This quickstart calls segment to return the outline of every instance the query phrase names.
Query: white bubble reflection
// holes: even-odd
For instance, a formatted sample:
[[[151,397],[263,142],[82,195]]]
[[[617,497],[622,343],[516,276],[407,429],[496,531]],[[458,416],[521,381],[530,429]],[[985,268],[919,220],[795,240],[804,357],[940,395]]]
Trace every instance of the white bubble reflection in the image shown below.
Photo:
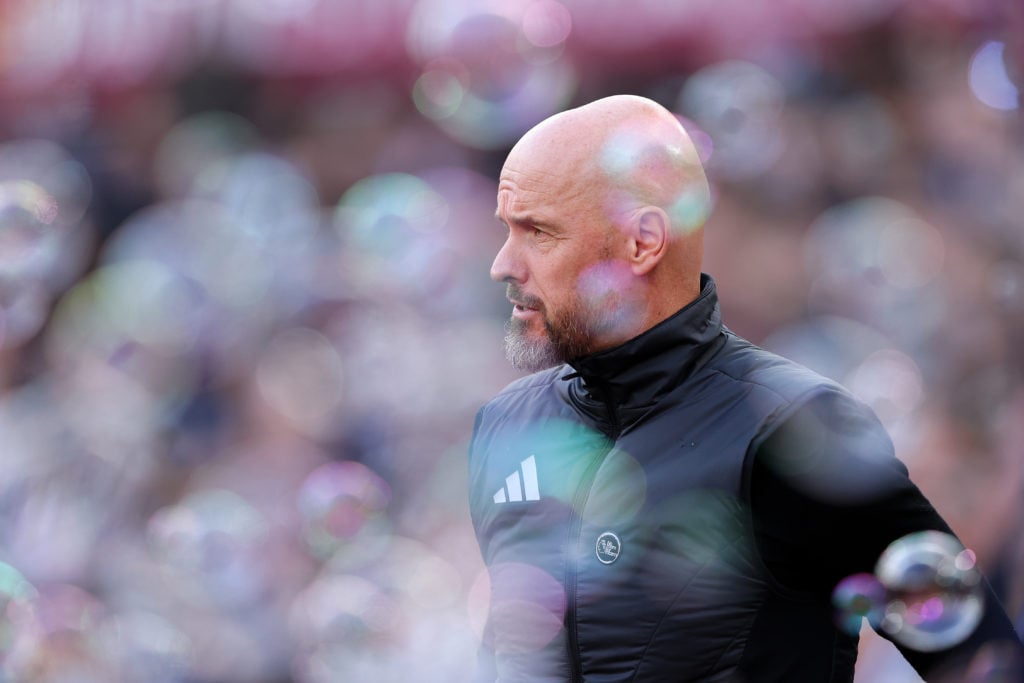
[[[974,554],[965,548],[951,535],[936,531],[925,531],[908,535],[892,543],[879,559],[874,572],[887,591],[887,600],[880,627],[895,640],[917,651],[930,652],[947,649],[967,639],[980,623],[984,608],[981,574],[976,565]]]
[[[1020,105],[1020,92],[1018,87],[1011,79],[1008,73],[1005,56],[1006,45],[998,41],[989,41],[980,47],[973,56],[970,63],[968,79],[972,92],[983,103],[992,108],[1005,111],[1016,110]]]

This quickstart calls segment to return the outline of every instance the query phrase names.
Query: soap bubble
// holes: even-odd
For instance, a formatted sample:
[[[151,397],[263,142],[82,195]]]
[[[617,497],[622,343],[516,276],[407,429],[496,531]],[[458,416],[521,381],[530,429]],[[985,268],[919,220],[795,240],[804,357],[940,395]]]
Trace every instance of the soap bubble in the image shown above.
[[[539,120],[565,107],[576,89],[577,75],[571,63],[561,58],[572,27],[572,15],[558,0],[536,0],[530,3],[481,2],[465,0],[418,0],[408,20],[407,50],[423,71],[413,88],[413,100],[419,112],[433,120],[452,137],[465,145],[481,149],[498,149],[511,143]]]
[[[974,553],[966,549],[951,535],[936,531],[926,531],[910,534],[892,543],[881,556],[876,566],[876,575],[889,594],[880,628],[899,643],[922,652],[943,650],[962,642],[974,631],[981,619],[984,607],[980,573],[976,565]]]
[[[886,599],[886,589],[872,574],[860,573],[845,578],[836,587],[832,595],[832,603],[836,610],[835,615],[836,622],[839,628],[850,635],[856,635],[860,631],[862,619],[866,618],[873,627],[878,627],[884,614]]]
[[[323,464],[308,475],[298,496],[298,508],[304,520],[304,536],[310,550],[317,556],[323,558],[350,544],[359,545],[365,554],[374,537],[380,535],[380,525],[391,496],[391,490],[387,482],[368,467],[356,461],[342,461]]]
[[[268,534],[268,521],[260,511],[238,494],[224,489],[211,489],[191,493],[180,502],[157,510],[148,523],[149,541],[157,557],[166,565],[197,581],[221,603],[236,606],[246,604],[258,595],[263,586],[261,571],[256,563]]]
[[[20,649],[24,647],[23,641],[27,630],[22,627],[31,617],[38,595],[36,588],[15,568],[10,565],[0,561],[0,680],[6,680],[5,674],[9,672],[12,659],[16,659]]]

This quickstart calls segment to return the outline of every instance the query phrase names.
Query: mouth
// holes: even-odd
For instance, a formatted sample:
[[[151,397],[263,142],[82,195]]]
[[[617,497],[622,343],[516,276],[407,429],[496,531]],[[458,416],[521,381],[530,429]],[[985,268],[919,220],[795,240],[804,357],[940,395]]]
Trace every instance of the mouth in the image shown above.
[[[531,305],[525,302],[510,298],[509,300],[513,307],[513,317],[520,318],[524,318],[539,313],[539,309],[537,306]]]

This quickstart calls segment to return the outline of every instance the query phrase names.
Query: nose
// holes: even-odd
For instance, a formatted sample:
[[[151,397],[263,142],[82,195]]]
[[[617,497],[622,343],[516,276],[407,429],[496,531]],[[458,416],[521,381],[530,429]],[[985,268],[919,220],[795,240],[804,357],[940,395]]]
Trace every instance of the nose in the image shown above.
[[[513,282],[522,283],[525,279],[525,269],[519,256],[511,233],[496,255],[490,269],[490,278],[497,282]]]

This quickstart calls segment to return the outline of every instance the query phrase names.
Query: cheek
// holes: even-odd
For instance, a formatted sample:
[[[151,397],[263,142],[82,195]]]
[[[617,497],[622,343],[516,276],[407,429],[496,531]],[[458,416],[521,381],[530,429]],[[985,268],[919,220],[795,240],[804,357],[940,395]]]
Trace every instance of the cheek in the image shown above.
[[[597,308],[621,299],[621,295],[631,286],[633,276],[627,264],[621,261],[613,260],[597,262],[583,270],[578,277],[576,284],[577,295],[582,304],[589,308]]]

